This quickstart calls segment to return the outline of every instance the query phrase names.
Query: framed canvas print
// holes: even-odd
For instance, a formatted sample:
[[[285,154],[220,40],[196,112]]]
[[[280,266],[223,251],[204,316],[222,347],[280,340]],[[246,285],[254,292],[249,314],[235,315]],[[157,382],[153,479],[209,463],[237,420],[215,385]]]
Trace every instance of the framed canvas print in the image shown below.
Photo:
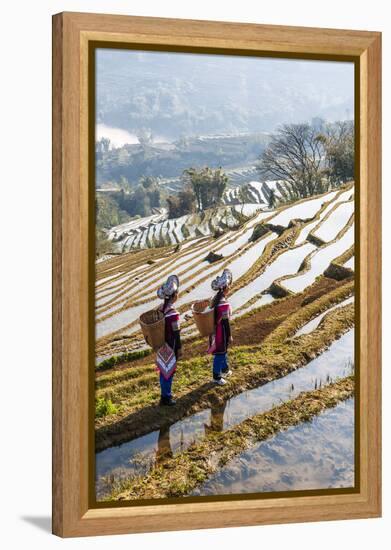
[[[375,32],[269,26],[265,25],[71,13],[61,13],[53,17],[53,315],[53,532],[61,537],[371,517],[381,514],[380,365],[380,288],[381,136],[380,113],[381,36]]]

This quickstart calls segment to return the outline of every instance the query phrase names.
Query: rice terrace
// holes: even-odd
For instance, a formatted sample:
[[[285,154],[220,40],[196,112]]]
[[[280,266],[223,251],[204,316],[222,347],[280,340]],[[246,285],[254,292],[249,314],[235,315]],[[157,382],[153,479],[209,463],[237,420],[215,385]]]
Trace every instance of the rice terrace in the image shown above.
[[[213,124],[211,129],[199,125],[176,137],[174,125],[164,135],[158,119],[148,118],[152,131],[140,130],[134,142],[112,144],[107,137],[97,140],[96,230],[95,347],[95,398],[96,501],[119,501],[353,487],[354,483],[354,383],[355,205],[353,120],[346,120],[346,105],[341,102],[315,117],[318,107],[313,107],[311,122],[295,122],[277,104],[266,127],[256,122],[258,130],[235,122],[236,130]],[[174,274],[178,280],[175,308],[180,318],[181,353],[172,383],[175,406],[162,406],[155,352],[146,342],[139,321],[143,313],[157,309],[163,300],[156,293]],[[221,386],[213,382],[207,337],[201,336],[194,319],[192,304],[213,297],[212,283],[224,273],[230,273],[229,293],[231,342],[227,353],[231,374]],[[119,127],[119,115],[102,91],[108,86],[103,55],[98,76],[98,123]],[[138,133],[130,122],[124,131]],[[184,123],[178,114],[177,124]]]

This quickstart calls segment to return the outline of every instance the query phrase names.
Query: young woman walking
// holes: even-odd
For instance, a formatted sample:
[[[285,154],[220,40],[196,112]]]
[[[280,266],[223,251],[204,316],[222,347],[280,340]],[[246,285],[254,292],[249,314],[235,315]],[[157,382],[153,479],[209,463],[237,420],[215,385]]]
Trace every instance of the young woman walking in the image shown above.
[[[211,286],[216,293],[211,302],[211,306],[214,310],[215,333],[210,336],[208,353],[213,354],[213,382],[219,385],[224,385],[226,382],[225,378],[231,375],[232,371],[229,368],[227,353],[229,345],[232,341],[230,321],[232,310],[227,298],[233,277],[230,270],[224,269],[222,275],[213,280]]]
[[[172,383],[178,360],[181,354],[180,323],[180,317],[178,311],[175,309],[174,304],[178,297],[179,283],[179,278],[175,275],[171,275],[163,285],[157,290],[157,296],[164,301],[159,307],[160,311],[164,314],[165,322],[165,345],[157,351],[156,364],[160,374],[160,380],[161,394],[160,405],[165,406],[174,406],[175,402],[172,397]]]

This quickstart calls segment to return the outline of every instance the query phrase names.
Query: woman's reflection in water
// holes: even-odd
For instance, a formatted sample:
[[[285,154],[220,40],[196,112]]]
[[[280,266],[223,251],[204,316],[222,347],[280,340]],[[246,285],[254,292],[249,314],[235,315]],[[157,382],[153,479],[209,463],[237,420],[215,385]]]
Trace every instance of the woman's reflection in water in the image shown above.
[[[173,458],[174,454],[170,438],[170,427],[168,426],[160,429],[158,438],[156,454],[156,464],[160,464],[169,459]],[[205,435],[215,432],[220,432],[224,431],[224,415],[227,403],[226,401],[221,404],[212,404],[211,409],[210,424],[204,424]],[[179,446],[178,452],[185,450],[184,435],[182,431]]]
[[[224,414],[227,403],[225,400],[222,404],[213,404],[211,408],[211,414],[210,425],[204,423],[205,431],[206,435],[213,432],[222,432],[224,429]]]
[[[173,452],[171,447],[170,436],[170,426],[164,427],[166,428],[161,428],[159,433],[158,442],[156,453],[156,463],[159,464],[173,457]]]

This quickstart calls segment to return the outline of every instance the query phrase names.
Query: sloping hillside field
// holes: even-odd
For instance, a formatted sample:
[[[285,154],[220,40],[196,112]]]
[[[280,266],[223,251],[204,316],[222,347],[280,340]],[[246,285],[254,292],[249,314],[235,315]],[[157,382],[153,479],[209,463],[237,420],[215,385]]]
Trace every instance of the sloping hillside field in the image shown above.
[[[271,186],[251,181],[239,201],[237,187],[227,191],[225,206],[170,220],[164,208],[149,217],[110,229],[110,237],[118,246],[118,253],[96,263],[96,492],[98,500],[125,500],[241,493],[253,493],[353,487],[354,481],[354,187],[353,182],[326,193],[272,209],[269,197]],[[160,388],[152,351],[144,342],[138,322],[140,314],[159,305],[156,289],[174,272],[181,280],[177,308],[181,315],[183,354],[174,377],[173,390],[177,403],[172,407],[159,407]],[[225,268],[232,270],[233,282],[228,298],[233,310],[232,328],[233,340],[228,354],[232,375],[221,388],[211,382],[211,357],[206,353],[207,341],[199,336],[190,311],[193,301],[212,297],[211,280]],[[277,198],[285,191],[276,185]]]

